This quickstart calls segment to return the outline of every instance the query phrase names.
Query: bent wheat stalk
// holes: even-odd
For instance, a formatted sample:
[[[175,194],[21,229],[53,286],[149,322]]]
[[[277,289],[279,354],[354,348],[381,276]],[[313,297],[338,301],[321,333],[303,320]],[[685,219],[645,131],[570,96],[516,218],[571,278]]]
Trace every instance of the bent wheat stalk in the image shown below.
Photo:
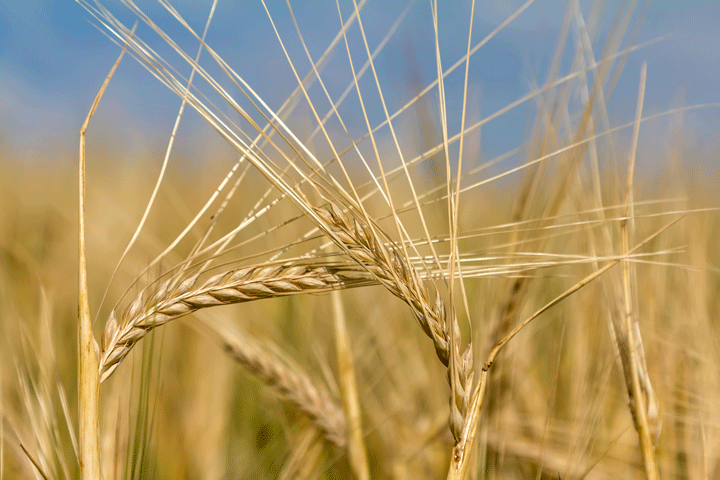
[[[173,91],[193,100],[193,105],[210,124],[309,219],[351,259],[367,271],[364,281],[378,281],[410,306],[418,322],[433,342],[438,357],[448,369],[452,396],[450,425],[455,438],[459,440],[468,406],[472,379],[472,352],[470,346],[460,354],[460,331],[453,311],[448,321],[445,305],[438,293],[431,302],[428,289],[409,259],[402,242],[399,249],[384,237],[367,215],[359,215],[352,223],[340,209],[332,205],[329,211],[321,210],[310,204],[304,192],[293,187],[273,162],[244,142],[240,136],[220,120],[211,109],[185,89],[181,92],[170,82],[165,82]],[[263,297],[245,298],[236,289],[227,296],[216,297],[212,292],[174,293],[169,297],[182,296],[182,300],[161,298],[146,305],[141,297],[131,304],[123,317],[122,328],[118,328],[114,316],[110,319],[103,343],[103,355],[101,361],[102,379],[106,378],[138,339],[149,329],[200,308],[229,303],[235,303],[289,293],[285,291],[262,291]],[[329,196],[354,208],[356,212],[365,211],[357,195],[350,195],[324,168],[310,151],[260,98],[243,79],[232,71],[219,56],[203,43],[213,57],[252,103],[258,114],[271,123],[285,145],[292,149],[310,171],[305,171],[273,143],[275,148],[305,181],[316,175],[324,181],[311,180],[313,191],[326,200]],[[150,62],[156,55],[136,42],[134,52],[157,73],[173,78],[161,63]],[[253,118],[228,96],[203,69],[198,70],[245,120],[261,131]],[[117,34],[124,38],[124,28],[104,9],[97,12],[110,25],[117,26]],[[163,31],[143,16],[143,19],[178,52],[183,52]],[[395,216],[399,235],[405,230]],[[348,287],[344,285],[322,286],[323,289]],[[424,226],[428,243],[432,244],[428,231]],[[388,194],[389,208],[395,209]],[[192,286],[196,280],[192,278],[186,281]],[[230,287],[211,285],[220,290]],[[390,114],[385,107],[386,118]],[[376,157],[380,158],[375,145]],[[385,190],[390,189],[385,181]],[[358,25],[362,28],[358,14]]]

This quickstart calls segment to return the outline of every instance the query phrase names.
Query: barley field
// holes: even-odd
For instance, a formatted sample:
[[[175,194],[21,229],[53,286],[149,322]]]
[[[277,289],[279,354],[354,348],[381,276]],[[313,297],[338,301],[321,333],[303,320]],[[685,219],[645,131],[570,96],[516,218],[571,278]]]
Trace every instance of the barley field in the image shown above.
[[[85,125],[78,124],[79,158],[40,166],[10,158],[0,164],[0,479],[315,479],[493,479],[720,478],[720,261],[716,151],[700,150],[692,142],[695,115],[718,115],[717,97],[656,110],[643,102],[653,72],[642,59],[645,51],[667,39],[638,36],[647,6],[567,3],[565,16],[551,19],[560,33],[552,50],[523,76],[524,93],[517,96],[483,52],[518,19],[543,9],[532,0],[506,11],[497,22],[475,21],[481,2],[254,2],[252,6],[209,1],[203,17],[185,15],[198,9],[161,1],[147,10],[132,3],[77,1],[109,50],[118,55],[96,97],[81,99],[89,111]],[[133,129],[110,128],[119,83],[168,119],[161,129],[149,129],[145,119],[124,119]],[[613,92],[629,75],[634,87],[632,101],[613,102]],[[235,14],[234,36],[214,34],[213,21]],[[161,84],[165,96],[143,92]]]

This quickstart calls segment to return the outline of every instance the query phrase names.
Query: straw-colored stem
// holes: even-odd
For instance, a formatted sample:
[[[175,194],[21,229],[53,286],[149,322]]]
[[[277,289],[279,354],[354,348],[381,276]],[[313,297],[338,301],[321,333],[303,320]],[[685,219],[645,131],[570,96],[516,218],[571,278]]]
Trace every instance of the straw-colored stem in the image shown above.
[[[100,472],[99,441],[99,385],[98,358],[96,352],[89,307],[85,253],[84,204],[85,176],[85,148],[84,133],[86,126],[84,124],[80,144],[79,193],[79,297],[78,301],[79,329],[79,442],[80,448],[79,455],[80,475],[83,480],[101,479]]]
[[[625,303],[623,338],[618,343],[622,363],[625,374],[629,399],[629,406],[638,436],[646,474],[648,480],[659,480],[659,473],[655,457],[653,440],[650,432],[646,406],[639,377],[639,357],[636,345],[639,340],[635,336],[630,288],[630,278],[628,260],[623,260],[623,284]],[[628,250],[627,220],[623,220],[621,224],[623,252]]]
[[[369,480],[370,476],[365,445],[363,438],[362,421],[355,374],[353,357],[346,326],[344,307],[338,291],[333,291],[331,295],[334,314],[335,346],[338,365],[338,375],[341,394],[345,415],[348,426],[348,452],[350,461],[355,477],[359,480]]]
[[[85,230],[85,167],[86,163],[85,148],[85,135],[90,122],[105,91],[127,48],[126,44],[111,69],[99,91],[80,130],[78,178],[79,182],[78,225],[79,253],[78,265],[79,283],[78,313],[79,319],[79,360],[78,364],[79,392],[79,455],[80,477],[84,480],[101,480],[99,437],[99,405],[100,383],[97,346],[94,336],[90,314],[87,281]],[[130,34],[134,33],[135,26]]]
[[[323,446],[323,436],[314,428],[308,428],[292,442],[290,455],[286,461],[280,474],[277,480],[301,480],[318,478],[319,474],[319,465],[321,465]]]
[[[644,358],[639,350],[641,343],[638,329],[636,337],[636,324],[632,293],[630,265],[626,258],[622,263],[624,303],[624,325],[616,330],[616,334],[623,336],[618,341],[618,345],[623,368],[625,375],[630,408],[635,428],[638,434],[647,480],[657,480],[659,475],[652,438],[650,434],[646,404],[640,379],[640,373],[641,363]],[[641,74],[630,162],[627,180],[627,193],[625,217],[621,223],[622,248],[623,254],[627,254],[629,242],[629,222],[633,217],[633,184],[636,152],[643,106],[647,67],[647,63],[642,63]]]

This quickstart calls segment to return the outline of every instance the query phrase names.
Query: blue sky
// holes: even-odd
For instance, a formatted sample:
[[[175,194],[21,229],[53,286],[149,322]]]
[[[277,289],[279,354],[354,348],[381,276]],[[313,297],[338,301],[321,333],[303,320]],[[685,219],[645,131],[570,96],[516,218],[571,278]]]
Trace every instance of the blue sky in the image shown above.
[[[74,1],[29,0],[0,2],[0,146],[14,155],[38,155],[48,150],[75,153],[78,131],[97,90],[118,53],[118,49],[89,22],[87,12]],[[631,120],[634,109],[641,61],[649,63],[645,112],[657,112],[676,106],[720,101],[720,2],[656,0],[650,7],[635,43],[670,34],[668,39],[631,55],[610,104],[614,124]],[[542,82],[565,15],[565,2],[538,0],[476,56],[475,76],[483,91],[480,102],[484,116],[530,90],[532,82]],[[287,73],[281,74],[276,65],[286,66],[261,5],[257,1],[221,0],[208,39],[274,107],[295,84]],[[149,134],[167,135],[180,101],[131,60],[124,61],[99,111],[97,125],[115,129],[121,145],[133,145]],[[314,53],[339,29],[335,3],[328,0],[293,3],[305,37]],[[419,73],[426,84],[434,72],[434,52],[428,40],[427,20],[428,0],[419,0],[408,17],[405,34],[412,37]],[[719,147],[720,110],[710,108],[685,116],[691,144],[702,150]],[[523,2],[490,0],[477,2],[474,38],[480,38],[511,14]],[[441,25],[448,41],[441,54],[449,65],[465,47],[467,13],[441,14]],[[388,28],[404,3],[369,0],[363,18],[378,19],[368,27],[372,39]],[[388,47],[388,56],[377,63],[387,76],[380,79],[390,87],[409,78],[406,65],[394,72],[393,55],[407,55],[408,50],[401,43]],[[201,31],[211,1],[183,0],[174,4]],[[141,1],[137,3],[168,25],[169,32],[179,31],[156,2]],[[284,2],[275,2],[272,7],[278,14],[279,26],[289,40],[295,31],[284,13]],[[621,2],[609,0],[602,9],[602,31],[606,33]],[[453,5],[453,12],[469,12],[469,0],[441,2],[441,8]],[[117,1],[103,2],[131,24],[132,18]],[[593,44],[599,57],[603,41],[602,34]],[[294,58],[302,58],[302,51],[292,44]],[[586,16],[590,9],[589,2],[580,2]],[[454,30],[459,33],[456,43],[450,39]],[[142,38],[153,38],[140,30]]]

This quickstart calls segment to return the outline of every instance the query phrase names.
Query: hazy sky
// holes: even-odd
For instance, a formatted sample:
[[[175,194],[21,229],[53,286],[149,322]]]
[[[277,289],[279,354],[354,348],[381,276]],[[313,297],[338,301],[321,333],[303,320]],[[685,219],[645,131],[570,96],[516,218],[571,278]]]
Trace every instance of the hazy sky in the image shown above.
[[[69,0],[5,1],[0,4],[0,147],[15,154],[41,152],[45,148],[75,148],[79,128],[97,90],[119,50],[88,21],[89,15],[79,4]],[[720,3],[716,0],[693,1],[659,0],[652,2],[635,44],[668,34],[670,38],[631,54],[610,104],[617,124],[633,119],[641,61],[648,61],[646,112],[656,112],[676,106],[720,101]],[[484,116],[532,89],[533,83],[542,83],[565,16],[566,2],[538,0],[495,39],[491,40],[473,59],[474,77],[482,90],[480,102]],[[268,98],[270,105],[278,106],[283,93],[296,85],[291,77],[276,74],[275,65],[286,65],[260,2],[247,0],[221,0],[208,39],[249,82]],[[124,61],[101,108],[99,124],[110,125],[117,121],[124,127],[117,135],[139,136],[154,133],[167,134],[180,101],[129,59]],[[340,29],[335,3],[328,0],[301,2],[292,2],[309,46],[319,53],[324,42]],[[416,55],[423,84],[432,79],[435,67],[428,20],[429,0],[418,0],[406,21],[404,35],[412,36],[413,49],[396,52]],[[439,1],[442,8],[464,13],[440,16],[446,32],[458,31],[454,46],[443,46],[443,64],[451,64],[465,47],[469,1]],[[710,108],[686,116],[694,145],[701,149],[719,146],[720,109]],[[480,39],[511,14],[523,2],[499,0],[477,1],[474,38]],[[377,42],[407,2],[369,0],[363,18],[380,19],[387,7],[388,21],[378,20],[367,28]],[[200,31],[212,1],[182,0],[177,7]],[[387,59],[377,61],[386,76],[381,79],[389,86],[408,78],[409,70],[393,72],[392,50],[389,46]],[[292,45],[295,30],[287,18],[284,2],[272,2],[282,31]],[[602,31],[606,33],[621,2],[611,1],[602,7]],[[167,24],[171,34],[176,27],[156,2],[137,2]],[[132,20],[118,0],[103,2],[130,24]],[[595,56],[600,56],[603,40],[602,35],[594,41]],[[590,10],[589,2],[580,2],[586,17]],[[139,30],[143,39],[153,38],[147,31]],[[296,44],[292,55],[303,56]],[[197,48],[187,44],[190,52]]]

